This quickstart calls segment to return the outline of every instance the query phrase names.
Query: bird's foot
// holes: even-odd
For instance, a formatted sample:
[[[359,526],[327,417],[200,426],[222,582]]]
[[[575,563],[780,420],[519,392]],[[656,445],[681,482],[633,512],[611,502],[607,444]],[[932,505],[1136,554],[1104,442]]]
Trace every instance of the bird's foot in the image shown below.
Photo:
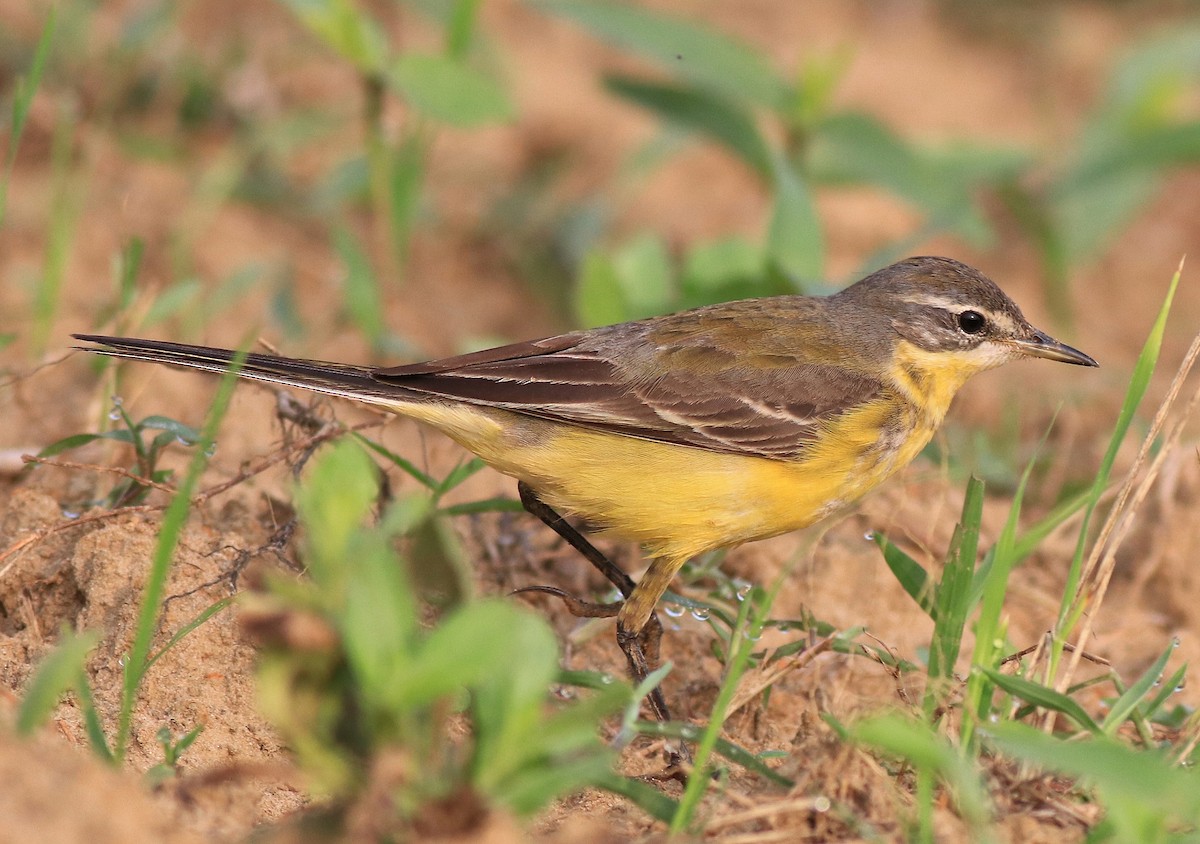
[[[623,602],[601,603],[588,602],[577,598],[561,589],[552,586],[537,585],[515,589],[511,594],[527,593],[534,592],[548,594],[561,599],[571,614],[577,617],[586,618],[606,618],[615,617],[619,612]]]

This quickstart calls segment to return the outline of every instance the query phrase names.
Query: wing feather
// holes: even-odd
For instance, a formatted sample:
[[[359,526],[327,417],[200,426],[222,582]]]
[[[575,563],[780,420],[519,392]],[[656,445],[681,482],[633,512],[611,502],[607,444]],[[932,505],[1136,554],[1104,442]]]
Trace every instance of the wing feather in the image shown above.
[[[810,447],[822,423],[877,395],[882,388],[877,380],[796,352],[771,351],[770,366],[760,367],[727,347],[705,350],[715,342],[711,332],[665,341],[653,322],[568,334],[425,363],[375,370],[371,376],[381,383],[425,394],[500,408],[529,416],[642,438],[722,452],[782,459],[797,459]],[[707,360],[712,365],[706,368],[695,363]]]

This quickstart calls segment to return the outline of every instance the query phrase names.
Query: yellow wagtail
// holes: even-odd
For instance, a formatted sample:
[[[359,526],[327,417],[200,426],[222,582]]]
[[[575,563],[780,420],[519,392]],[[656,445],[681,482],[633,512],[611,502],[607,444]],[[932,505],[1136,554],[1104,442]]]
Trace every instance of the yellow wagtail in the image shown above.
[[[381,368],[249,354],[239,376],[304,388],[376,405],[434,426],[503,473],[517,478],[523,504],[575,546],[623,592],[622,604],[589,605],[554,589],[578,615],[617,615],[617,636],[635,678],[643,679],[657,661],[661,629],[653,610],[684,561],[697,554],[806,527],[867,492],[917,456],[942,421],[957,390],[974,374],[1026,356],[1096,367],[1093,358],[1036,330],[1007,295],[975,269],[947,258],[917,257],[890,266],[829,297],[784,296],[731,302],[634,322],[529,341],[436,361]],[[149,340],[74,334],[102,354],[223,372],[234,357],[233,351]],[[556,510],[642,544],[654,561],[635,584],[567,524]],[[662,718],[667,714],[660,695],[651,702]]]

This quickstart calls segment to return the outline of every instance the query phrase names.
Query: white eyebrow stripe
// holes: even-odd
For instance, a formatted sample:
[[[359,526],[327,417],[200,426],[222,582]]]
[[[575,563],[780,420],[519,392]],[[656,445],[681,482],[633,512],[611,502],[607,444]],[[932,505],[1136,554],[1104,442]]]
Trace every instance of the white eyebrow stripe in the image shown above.
[[[918,293],[901,297],[903,301],[915,304],[936,307],[956,315],[971,310],[981,313],[992,323],[1007,332],[1014,332],[1017,326],[1013,319],[1006,313],[1002,311],[993,311],[982,307],[927,294]]]

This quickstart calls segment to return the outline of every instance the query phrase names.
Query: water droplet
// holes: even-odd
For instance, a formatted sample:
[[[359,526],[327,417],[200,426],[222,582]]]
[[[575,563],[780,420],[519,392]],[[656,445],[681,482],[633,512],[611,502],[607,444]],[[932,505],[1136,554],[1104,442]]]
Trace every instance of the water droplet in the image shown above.
[[[706,607],[699,607],[692,609],[691,614],[694,619],[701,622],[707,621],[710,616],[710,610]]]
[[[211,442],[204,450],[204,455],[208,458],[212,458],[215,454],[217,450],[217,445],[215,442]]]
[[[1182,683],[1178,684],[1173,691],[1173,693],[1180,693],[1186,690],[1186,684]]]
[[[990,713],[987,720],[991,723],[998,723],[1000,719],[998,713]]]
[[[123,668],[126,666],[127,658],[124,654],[118,658],[118,665]]]
[[[755,630],[751,629],[744,632],[743,635],[746,640],[752,642],[758,642],[762,637],[762,630]]]
[[[681,737],[685,739],[693,739],[698,738],[699,732],[695,727],[685,726],[680,731]]]
[[[739,586],[735,593],[736,600],[740,602],[744,601],[746,599],[753,588],[751,584],[747,583]]]
[[[1177,637],[1173,637],[1171,643],[1171,648],[1176,648],[1180,647],[1180,639]]]
[[[61,510],[61,514],[64,518],[72,520],[76,519],[80,517],[80,512],[67,509]]]
[[[600,675],[599,682],[604,685],[611,685],[614,681],[613,675],[606,673]]]
[[[814,799],[812,807],[815,812],[820,813],[828,812],[831,808],[832,804],[830,798],[823,796],[819,796]]]
[[[864,533],[863,537],[865,541],[870,542],[874,542],[876,538],[876,534],[873,530],[869,530]]]
[[[666,615],[672,618],[680,618],[684,613],[684,608],[680,605],[676,603],[665,603],[663,609]]]

